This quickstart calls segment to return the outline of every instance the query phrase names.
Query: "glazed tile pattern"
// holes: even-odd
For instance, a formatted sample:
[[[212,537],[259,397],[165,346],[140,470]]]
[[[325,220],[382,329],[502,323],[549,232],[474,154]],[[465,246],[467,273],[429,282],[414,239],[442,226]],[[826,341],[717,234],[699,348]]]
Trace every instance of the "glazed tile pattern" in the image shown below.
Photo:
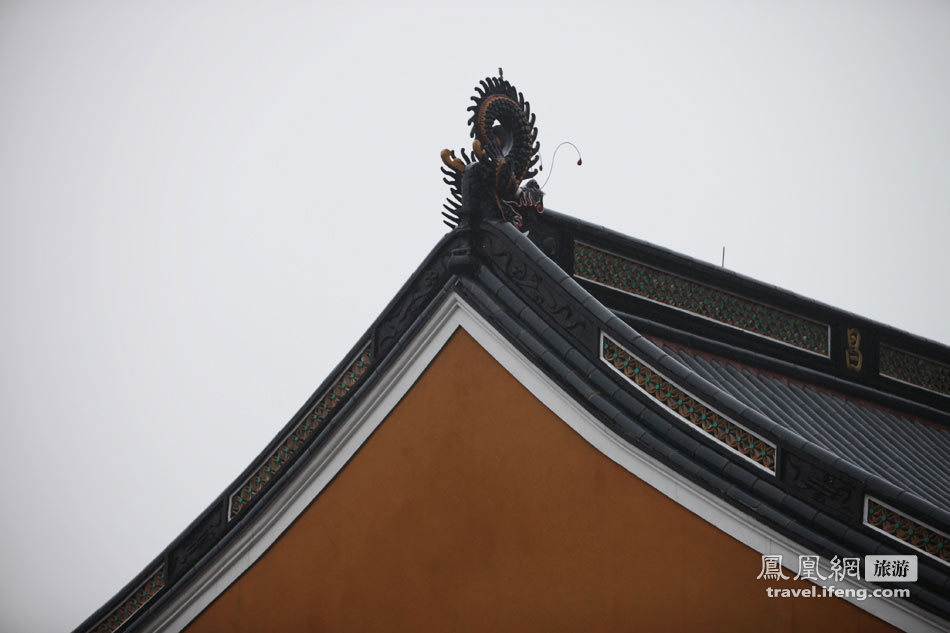
[[[900,541],[945,563],[950,565],[950,537],[938,531],[925,526],[887,506],[868,497],[867,502],[867,513],[864,523],[878,529],[895,539]]]
[[[147,580],[112,613],[91,630],[90,633],[109,633],[117,631],[130,618],[138,611],[164,587],[166,578],[164,565]]]
[[[775,475],[776,450],[774,446],[714,411],[667,380],[657,372],[632,355],[608,337],[603,335],[602,359],[615,370],[693,427],[705,433],[733,451],[754,462]]]
[[[254,475],[244,482],[240,488],[231,496],[230,505],[229,520],[237,516],[257,494],[264,490],[276,474],[291,461],[312,435],[321,428],[324,422],[348,392],[352,390],[369,369],[373,359],[370,348],[366,347],[348,369],[341,375],[334,386],[304,418],[302,422],[286,438]]]
[[[574,275],[582,278],[691,313],[820,355],[828,356],[829,332],[827,325],[743,299],[735,295],[611,254],[581,243],[574,243]]]
[[[950,395],[950,366],[881,344],[880,349],[879,371],[882,375],[944,395]]]

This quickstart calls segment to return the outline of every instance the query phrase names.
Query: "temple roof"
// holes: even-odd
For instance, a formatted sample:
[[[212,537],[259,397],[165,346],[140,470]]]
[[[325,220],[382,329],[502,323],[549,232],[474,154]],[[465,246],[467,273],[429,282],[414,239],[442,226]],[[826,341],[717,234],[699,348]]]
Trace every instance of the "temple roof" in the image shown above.
[[[553,255],[558,264],[615,314],[646,331],[662,331],[683,340],[708,339],[699,347],[734,350],[724,355],[742,356],[809,381],[814,381],[929,417],[950,426],[950,347],[808,298],[780,288],[562,214],[546,212],[541,225],[546,238],[572,244]]]
[[[894,483],[945,510],[950,510],[950,500],[946,493],[950,488],[950,431],[926,420],[844,395],[840,393],[696,350],[656,340],[661,348],[700,376],[718,386],[741,402],[780,423],[788,429],[856,466]]]
[[[261,518],[286,487],[335,440],[336,432],[407,352],[417,345],[423,327],[449,298],[464,302],[553,383],[626,445],[666,466],[744,515],[821,557],[917,553],[921,575],[912,592],[913,608],[944,624],[950,617],[950,352],[945,346],[547,209],[526,235],[507,222],[486,219],[476,226],[456,228],[442,239],[345,358],[273,440],[221,496],[121,592],[78,627],[75,631],[145,630],[176,605]]]
[[[654,340],[683,366],[748,406],[800,436],[857,466],[917,495],[944,510],[950,510],[950,348],[738,274],[566,216],[548,212],[534,241],[569,240],[573,245],[570,254],[562,252],[558,263],[616,315]],[[848,363],[848,331],[857,332],[856,362]]]

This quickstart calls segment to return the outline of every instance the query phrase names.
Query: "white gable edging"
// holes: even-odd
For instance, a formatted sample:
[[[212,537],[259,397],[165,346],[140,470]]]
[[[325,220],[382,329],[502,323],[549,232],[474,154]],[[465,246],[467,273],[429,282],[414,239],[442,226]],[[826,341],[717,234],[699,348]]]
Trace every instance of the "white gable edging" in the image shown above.
[[[660,462],[640,452],[601,423],[523,355],[457,294],[451,293],[394,362],[358,400],[323,447],[286,482],[282,490],[222,552],[168,602],[146,616],[139,629],[144,633],[181,631],[262,556],[333,479],[406,394],[459,327],[465,330],[496,360],[551,411],[600,452],[638,478],[735,539],[762,554],[781,554],[786,567],[797,572],[798,556],[813,553],[749,517]],[[870,597],[866,601],[844,598],[862,609],[905,631],[945,631],[944,621],[903,600]],[[871,586],[847,579],[835,585],[839,588],[867,588]],[[828,561],[822,560],[823,572],[829,572]],[[836,584],[824,580],[819,586]]]

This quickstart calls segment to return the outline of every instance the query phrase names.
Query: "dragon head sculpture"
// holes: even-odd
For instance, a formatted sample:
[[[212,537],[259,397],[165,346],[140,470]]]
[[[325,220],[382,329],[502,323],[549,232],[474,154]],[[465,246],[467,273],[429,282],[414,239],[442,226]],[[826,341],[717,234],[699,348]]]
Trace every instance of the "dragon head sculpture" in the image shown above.
[[[520,229],[526,228],[535,214],[543,212],[543,193],[535,180],[530,180],[538,173],[534,168],[539,159],[535,116],[530,110],[530,105],[516,88],[502,77],[499,68],[499,76],[482,79],[468,109],[472,114],[468,122],[471,127],[470,134],[473,139],[471,157],[463,148],[458,157],[453,150],[442,150],[444,182],[450,186],[450,195],[445,206],[445,223],[452,228],[477,225],[480,220],[494,217],[511,222]]]

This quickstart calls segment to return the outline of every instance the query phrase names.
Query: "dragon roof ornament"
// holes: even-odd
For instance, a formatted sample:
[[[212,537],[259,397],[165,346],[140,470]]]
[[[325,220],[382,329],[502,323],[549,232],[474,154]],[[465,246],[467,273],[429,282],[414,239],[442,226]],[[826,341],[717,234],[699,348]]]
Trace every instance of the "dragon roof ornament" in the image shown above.
[[[442,149],[444,182],[450,186],[450,194],[445,205],[445,223],[453,229],[477,226],[482,219],[497,218],[511,222],[520,229],[525,230],[537,213],[543,212],[543,193],[533,177],[538,173],[534,168],[539,159],[538,132],[530,105],[521,93],[503,77],[499,67],[499,77],[486,77],[475,87],[476,95],[472,97],[473,104],[468,109],[472,114],[468,122],[471,127],[470,134],[473,139],[471,156],[463,148],[458,157],[454,150]]]

